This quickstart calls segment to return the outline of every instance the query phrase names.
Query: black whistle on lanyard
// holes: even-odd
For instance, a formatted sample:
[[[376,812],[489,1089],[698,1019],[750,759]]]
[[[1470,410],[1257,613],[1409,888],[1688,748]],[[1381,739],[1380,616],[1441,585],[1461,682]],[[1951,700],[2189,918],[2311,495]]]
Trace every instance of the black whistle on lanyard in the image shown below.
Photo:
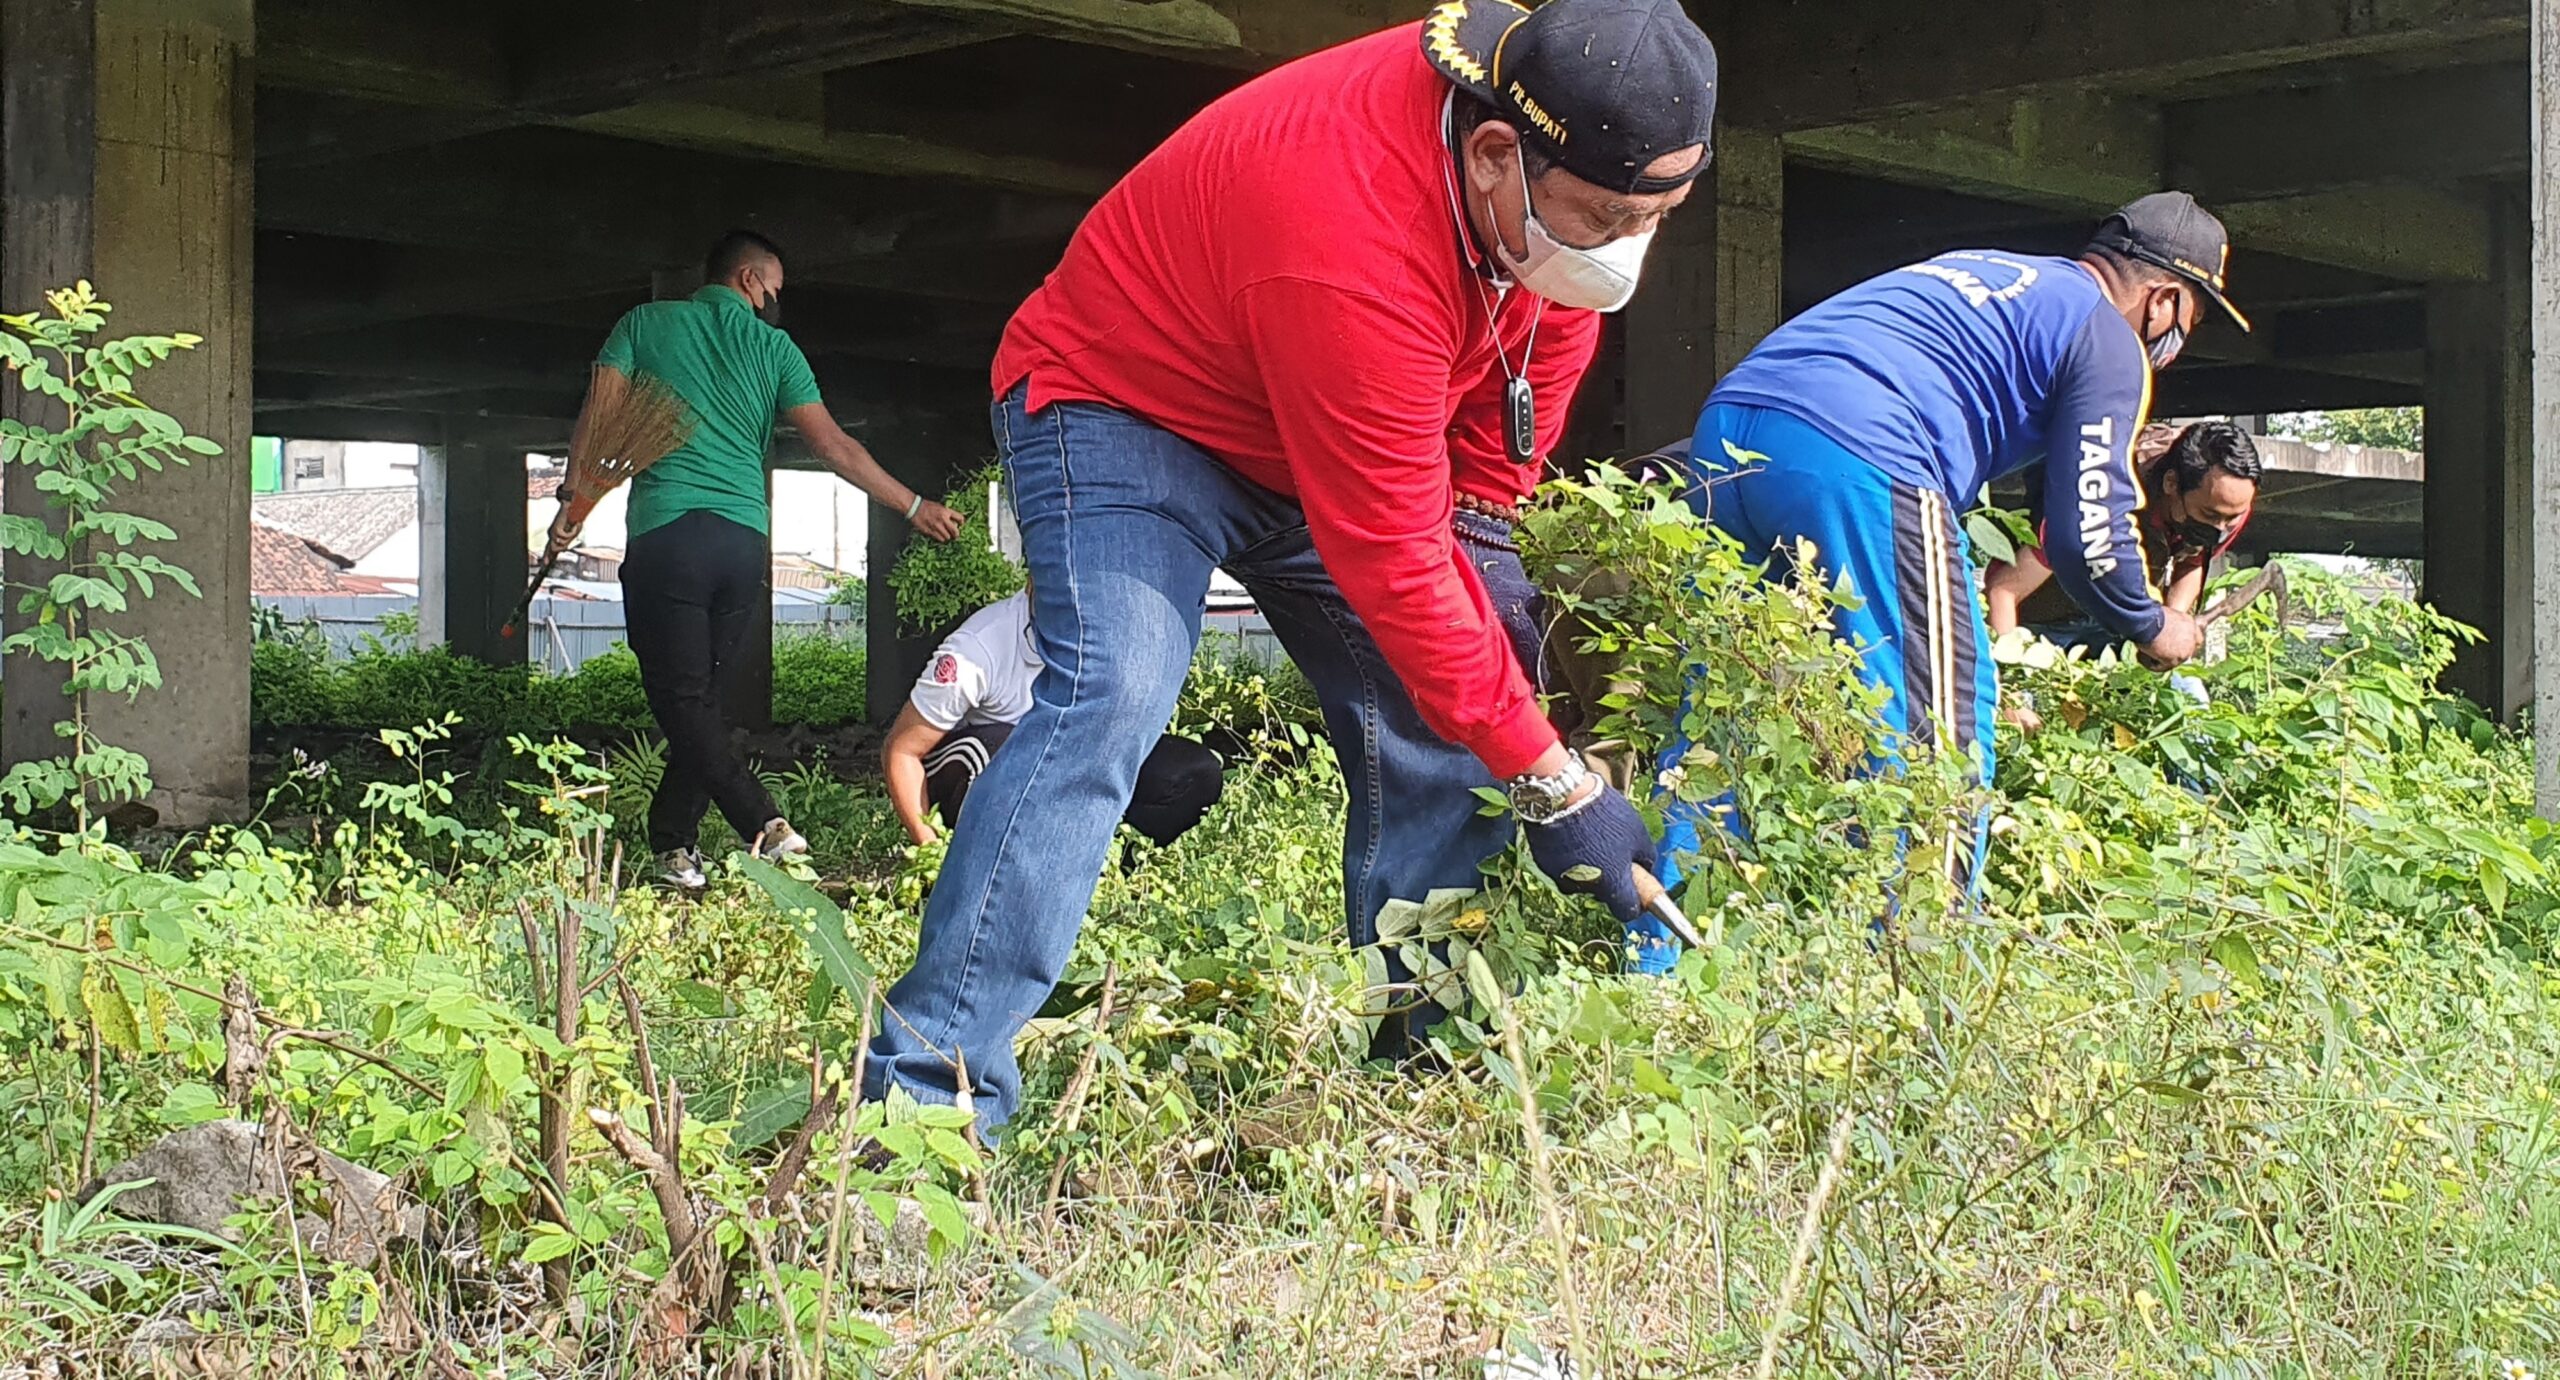
[[[1504,395],[1505,409],[1505,443],[1509,459],[1516,465],[1526,465],[1534,458],[1536,447],[1536,422],[1534,389],[1526,377],[1514,376],[1507,379]]]

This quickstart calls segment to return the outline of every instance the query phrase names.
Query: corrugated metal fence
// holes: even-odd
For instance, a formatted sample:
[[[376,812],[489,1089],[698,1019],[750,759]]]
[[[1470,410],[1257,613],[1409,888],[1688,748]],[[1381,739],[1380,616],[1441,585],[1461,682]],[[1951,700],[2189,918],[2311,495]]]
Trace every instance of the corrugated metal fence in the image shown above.
[[[565,676],[623,641],[621,599],[554,599],[547,594],[532,602],[532,644],[525,647],[525,658],[554,676]],[[352,655],[370,640],[384,639],[380,621],[398,614],[417,615],[417,599],[399,594],[259,594],[259,607],[291,627],[317,627],[336,655]],[[795,597],[802,591],[776,591],[772,612],[776,632],[818,632],[856,644],[863,640],[863,608],[858,604],[825,604]],[[1225,632],[1253,655],[1276,666],[1289,658],[1260,612],[1213,609],[1200,621],[1204,631]]]
[[[529,616],[528,660],[550,674],[564,675],[625,640],[622,606],[618,601],[564,599],[547,596],[535,600]],[[277,596],[257,596],[256,603],[292,626],[317,626],[336,655],[347,655],[365,646],[369,639],[382,639],[385,617],[416,614],[416,599],[402,596]],[[821,633],[858,642],[864,637],[864,610],[858,606],[776,600],[776,630]]]
[[[566,599],[546,596],[536,600],[531,609],[528,659],[548,673],[565,675],[626,639],[621,602],[612,600]],[[416,599],[397,595],[350,596],[261,595],[254,602],[290,626],[317,626],[336,655],[344,656],[364,647],[369,639],[382,639],[385,617],[416,614]],[[860,643],[865,634],[864,610],[860,606],[818,603],[792,598],[798,591],[783,591],[774,608],[777,631],[820,633]],[[1203,619],[1203,628],[1236,637],[1247,652],[1276,665],[1287,658],[1264,618],[1256,612],[1213,611]]]

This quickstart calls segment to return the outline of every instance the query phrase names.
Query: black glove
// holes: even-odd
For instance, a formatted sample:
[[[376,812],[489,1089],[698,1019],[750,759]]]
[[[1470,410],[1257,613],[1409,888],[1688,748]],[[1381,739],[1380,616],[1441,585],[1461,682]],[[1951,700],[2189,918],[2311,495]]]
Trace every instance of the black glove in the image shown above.
[[[1562,890],[1597,896],[1623,923],[1643,914],[1631,872],[1638,865],[1652,873],[1657,867],[1657,847],[1641,816],[1623,794],[1604,784],[1596,797],[1553,823],[1527,825],[1531,853],[1538,865]]]

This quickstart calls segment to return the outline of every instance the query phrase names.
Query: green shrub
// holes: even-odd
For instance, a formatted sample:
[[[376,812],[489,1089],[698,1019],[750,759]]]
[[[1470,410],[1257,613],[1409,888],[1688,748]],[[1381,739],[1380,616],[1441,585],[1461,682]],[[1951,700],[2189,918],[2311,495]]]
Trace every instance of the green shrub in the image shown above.
[[[1202,635],[1172,718],[1174,731],[1197,738],[1224,730],[1249,738],[1287,738],[1292,726],[1309,733],[1322,731],[1321,709],[1311,685],[1293,662],[1283,659],[1271,664],[1255,656],[1232,634],[1212,630]]]
[[[776,721],[824,726],[863,721],[867,716],[867,650],[859,643],[820,632],[789,632],[775,639],[773,709]]]
[[[1001,466],[991,464],[959,480],[944,501],[964,516],[961,532],[949,543],[920,538],[909,540],[887,576],[902,627],[912,632],[939,633],[974,611],[1023,588],[1022,570],[996,552],[988,536],[989,483],[1002,481]]]
[[[2000,789],[1859,775],[1872,704],[1827,625],[1836,591],[1773,587],[1666,492],[1605,483],[1561,491],[1526,543],[1551,577],[1600,562],[1627,586],[1575,609],[1643,687],[1608,727],[1650,745],[1676,725],[1693,740],[1665,789],[1742,798],[1753,834],[1713,841],[1686,899],[1709,944],[1662,981],[1617,976],[1616,923],[1502,856],[1480,889],[1427,896],[1379,929],[1475,958],[1417,970],[1455,1010],[1428,1067],[1392,1075],[1367,1059],[1369,1022],[1397,999],[1343,935],[1343,777],[1323,743],[1230,781],[1209,819],[1167,849],[1132,845],[1103,870],[1059,991],[1016,1043],[1026,1099],[991,1156],[967,1145],[956,1113],[862,1110],[811,1142],[801,1187],[776,1211],[760,1190],[813,1095],[854,1074],[861,1033],[904,1016],[860,1001],[907,965],[942,845],[905,846],[879,795],[802,764],[773,783],[816,847],[822,885],[721,856],[702,898],[613,891],[606,819],[627,844],[657,764],[645,740],[599,769],[578,748],[525,742],[449,760],[442,729],[384,735],[398,767],[317,829],[222,831],[163,869],[119,851],[0,847],[0,1244],[0,1293],[0,1355],[114,1356],[142,1317],[216,1318],[244,1373],[281,1373],[359,1343],[367,1299],[425,1335],[462,1331],[479,1374],[665,1369],[668,1330],[721,1373],[1357,1376],[1477,1373],[1484,1349],[1576,1346],[1585,1374],[1970,1377],[2498,1377],[2551,1368],[2560,1339],[2560,976],[2553,832],[2531,816],[2531,752],[2430,683],[2460,629],[2404,602],[2356,603],[2306,575],[2307,627],[2244,613],[2198,707],[2136,667],[2001,650],[2046,726],[2002,741]],[[450,1244],[358,1272],[264,1235],[223,1266],[178,1251],[117,1252],[131,1277],[52,1254],[50,1200],[168,1127],[225,1114],[222,986],[241,974],[274,1022],[240,1115],[302,1133],[435,1199]],[[1292,680],[1209,643],[1182,713],[1195,724],[1304,714]],[[644,1121],[641,1030],[657,1076],[684,1091],[683,1189],[665,1194],[596,1128]],[[735,1317],[669,1314],[669,1208],[701,1215],[691,1268],[733,1273]],[[904,1197],[921,1203],[937,1246],[882,1288],[841,1268]],[[1976,805],[1994,813],[1992,872],[1978,905],[1934,881],[1934,847]],[[552,1036],[561,949],[593,980],[574,1042]],[[509,776],[511,813],[458,819],[463,776]],[[571,1132],[556,1188],[540,1147],[546,1091]],[[982,1244],[959,1201],[992,1214]]]
[[[337,710],[335,673],[326,644],[315,637],[262,640],[252,645],[252,722],[261,725],[324,725],[336,723]]]
[[[420,652],[370,646],[345,659],[333,659],[316,639],[294,637],[260,642],[252,652],[252,723],[262,727],[368,729],[431,722],[450,712],[471,730],[493,734],[647,730],[655,726],[641,688],[636,658],[621,645],[584,663],[570,676],[552,676],[524,667],[494,667],[438,648]],[[860,720],[864,715],[866,658],[862,647],[824,634],[785,633],[775,643],[774,714],[779,722],[829,725]]]
[[[606,652],[588,659],[568,676],[537,675],[531,683],[535,719],[543,726],[630,729],[644,728],[653,722],[642,690],[637,659],[626,646],[618,644]]]

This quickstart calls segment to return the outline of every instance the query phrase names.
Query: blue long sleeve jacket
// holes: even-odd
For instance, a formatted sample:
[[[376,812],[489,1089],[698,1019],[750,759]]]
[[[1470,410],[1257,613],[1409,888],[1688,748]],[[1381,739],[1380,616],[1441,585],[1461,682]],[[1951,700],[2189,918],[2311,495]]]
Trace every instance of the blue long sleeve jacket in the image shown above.
[[[2131,450],[2150,408],[2151,371],[2141,343],[2085,266],[2069,259],[1961,249],[1893,271],[1841,293],[1779,327],[1717,386],[1709,402],[1769,407],[1798,417],[1900,482],[1939,489],[1957,512],[1971,505],[1990,481],[2045,459],[2046,559],[2066,593],[2119,637],[2145,643],[2157,635],[2165,614],[2149,581],[2136,514],[2145,502]]]

